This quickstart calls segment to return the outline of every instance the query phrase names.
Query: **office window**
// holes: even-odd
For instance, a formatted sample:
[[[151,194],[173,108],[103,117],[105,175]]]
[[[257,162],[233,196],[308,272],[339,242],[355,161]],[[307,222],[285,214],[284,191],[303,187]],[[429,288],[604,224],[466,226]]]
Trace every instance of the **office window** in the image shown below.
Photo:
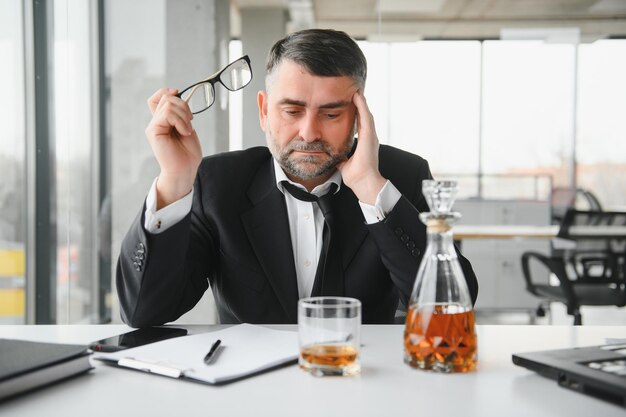
[[[415,43],[360,43],[368,59],[369,73],[366,95],[376,121],[380,140],[418,154],[429,160],[434,176],[441,178],[458,178],[461,182],[461,195],[491,198],[547,198],[551,186],[572,186],[575,177],[577,185],[595,191],[607,206],[625,206],[622,179],[626,177],[624,133],[626,120],[620,115],[626,107],[624,77],[626,40],[605,40],[579,46],[578,58],[573,44],[552,44],[536,41],[488,41],[480,42],[456,42],[426,41]]]
[[[368,60],[369,70],[366,94],[370,108],[375,118],[380,141],[417,154],[427,159],[434,173],[478,173],[480,76],[480,43],[476,41],[427,41],[414,43],[360,43]]]
[[[0,177],[0,324],[21,324],[25,322],[26,256],[26,178],[26,126],[25,105],[23,15],[22,2],[18,0],[4,0],[0,8],[0,56],[2,60],[0,67],[0,77],[3,87],[3,98],[0,102],[0,124],[2,131],[0,138],[0,165],[2,173]]]
[[[579,54],[579,73],[578,77],[579,93],[578,116],[578,137],[576,149],[577,167],[577,185],[593,191],[604,207],[626,210],[626,199],[624,195],[626,187],[626,81],[626,40],[601,40],[593,43],[580,45]]]
[[[98,152],[99,137],[96,127],[98,97],[96,93],[98,82],[94,68],[97,64],[92,56],[95,47],[94,18],[95,2],[76,0],[55,0],[53,9],[54,69],[54,87],[50,105],[54,108],[54,130],[56,179],[56,237],[57,241],[56,276],[56,323],[99,322],[98,271],[98,177],[99,173]]]
[[[484,45],[483,69],[484,73],[483,100],[482,166],[485,173],[494,174],[512,173],[519,174],[552,174],[556,185],[568,185],[567,173],[572,161],[574,76],[574,45],[548,44],[536,41],[486,41]]]

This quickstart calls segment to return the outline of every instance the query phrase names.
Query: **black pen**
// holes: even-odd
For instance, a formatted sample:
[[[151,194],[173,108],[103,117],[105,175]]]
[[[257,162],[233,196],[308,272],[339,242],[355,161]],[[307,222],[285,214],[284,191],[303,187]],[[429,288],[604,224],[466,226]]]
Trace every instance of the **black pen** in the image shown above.
[[[214,356],[219,347],[222,341],[218,339],[217,341],[213,343],[209,351],[204,358],[204,362],[205,364],[209,364]]]

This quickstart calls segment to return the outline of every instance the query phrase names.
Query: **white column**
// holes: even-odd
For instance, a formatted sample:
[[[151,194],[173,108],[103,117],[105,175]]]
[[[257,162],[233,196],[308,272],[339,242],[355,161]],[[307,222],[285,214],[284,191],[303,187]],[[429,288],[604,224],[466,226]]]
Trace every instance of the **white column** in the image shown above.
[[[258,91],[265,89],[265,62],[270,48],[278,40],[285,36],[285,30],[287,19],[287,11],[283,8],[242,8],[241,13],[241,38],[244,54],[248,54],[252,64],[253,78],[250,85],[243,90],[243,108],[242,145],[243,149],[266,144],[265,137],[259,125],[257,98]]]
[[[166,51],[165,55],[166,67],[165,75],[166,85],[181,89],[206,78],[228,63],[229,19],[229,0],[197,0],[189,1],[167,0],[165,17],[166,21]],[[209,155],[228,150],[228,109],[223,100],[227,94],[222,85],[215,85],[216,93],[216,101],[210,109],[196,116],[193,122],[200,138],[204,155]]]

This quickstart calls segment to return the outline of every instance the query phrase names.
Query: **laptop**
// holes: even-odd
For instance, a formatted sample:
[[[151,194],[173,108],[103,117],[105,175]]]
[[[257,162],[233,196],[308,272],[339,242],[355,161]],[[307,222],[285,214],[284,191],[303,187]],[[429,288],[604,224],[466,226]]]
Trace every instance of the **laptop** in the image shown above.
[[[574,348],[513,354],[512,359],[514,364],[523,367],[554,380],[561,386],[626,407],[626,343],[609,345]]]

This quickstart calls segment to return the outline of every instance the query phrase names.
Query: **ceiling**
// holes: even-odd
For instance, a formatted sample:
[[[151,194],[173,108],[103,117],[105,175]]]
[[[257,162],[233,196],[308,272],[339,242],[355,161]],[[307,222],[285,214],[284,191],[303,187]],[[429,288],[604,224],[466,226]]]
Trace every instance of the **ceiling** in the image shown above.
[[[502,30],[515,29],[510,36],[525,38],[540,37],[543,29],[578,28],[581,42],[588,42],[607,37],[626,38],[626,0],[231,0],[234,9],[271,7],[285,9],[289,14],[291,21],[288,30],[312,27],[342,29],[354,37],[376,40],[463,39],[496,39],[501,37]]]

